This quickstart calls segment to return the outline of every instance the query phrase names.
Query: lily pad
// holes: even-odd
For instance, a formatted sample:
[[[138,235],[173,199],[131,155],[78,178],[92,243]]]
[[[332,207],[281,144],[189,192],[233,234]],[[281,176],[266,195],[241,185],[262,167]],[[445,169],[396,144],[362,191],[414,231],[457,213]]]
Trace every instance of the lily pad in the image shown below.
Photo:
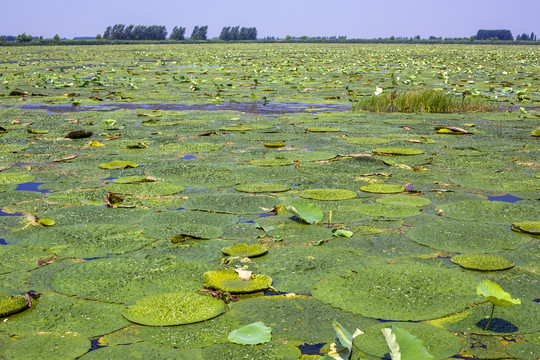
[[[193,360],[204,360],[201,349],[177,349],[158,345],[147,342],[140,342],[138,343],[103,347],[89,352],[81,357],[79,358],[82,360],[99,360],[122,359],[143,359],[162,360],[177,359],[181,358]]]
[[[244,243],[239,243],[234,245],[223,248],[222,251],[225,255],[231,256],[248,257],[248,258],[260,256],[266,253],[268,250],[266,247],[260,244],[253,244],[249,245]]]
[[[54,293],[49,293],[41,296],[36,305],[28,311],[13,315],[6,321],[0,324],[0,330],[13,335],[28,335],[33,334],[37,331],[57,332],[67,329],[74,331],[86,337],[92,337],[106,334],[122,328],[129,324],[121,315],[123,306],[112,304],[108,304],[96,301],[83,300],[65,296]]]
[[[225,311],[225,304],[223,301],[204,293],[179,292],[166,294],[152,295],[136,301],[136,305],[132,305],[125,308],[122,314],[128,320],[142,325],[159,326],[166,326],[188,324],[202,321],[210,319],[219,315]]]
[[[0,185],[20,184],[34,181],[36,179],[34,175],[23,173],[16,173],[0,172]]]
[[[60,272],[53,279],[51,285],[55,291],[71,296],[75,296],[115,303],[127,303],[139,298],[150,295],[174,291],[187,291],[200,289],[200,274],[212,268],[209,264],[190,261],[184,261],[173,256],[167,257],[160,254],[148,255],[139,258],[135,256],[108,258],[82,262],[71,266]]]
[[[398,218],[415,216],[420,214],[419,209],[415,206],[407,204],[399,203],[394,203],[384,204],[376,203],[374,204],[364,204],[357,207],[356,209],[359,213],[375,217]]]
[[[16,359],[21,358],[44,359],[42,360],[72,359],[77,358],[87,352],[91,346],[89,339],[79,334],[72,332],[40,332],[35,334],[22,337],[11,343],[9,347],[3,354],[6,358]]]
[[[240,278],[238,273],[232,269],[224,269],[226,270],[204,272],[203,276],[204,282],[204,287],[225,291],[232,293],[249,293],[263,291],[269,288],[272,284],[272,280],[268,275],[262,274],[252,274],[250,280],[244,280]]]
[[[418,196],[402,195],[391,195],[375,200],[379,203],[385,204],[398,203],[409,204],[414,206],[419,207],[425,206],[431,204],[431,200],[423,197]]]
[[[284,192],[290,190],[290,186],[283,184],[266,183],[254,182],[250,182],[248,183],[242,184],[235,186],[235,190],[242,192],[255,193],[269,193]]]
[[[504,306],[517,305],[521,304],[520,299],[513,299],[510,294],[506,292],[496,283],[492,281],[484,279],[480,283],[477,288],[477,294],[483,296],[490,301],[493,305],[498,306]]]
[[[514,266],[514,262],[509,260],[504,257],[498,255],[488,254],[460,254],[452,257],[451,260],[452,262],[461,266],[462,267],[469,269],[485,271],[489,271],[504,270],[512,268]]]
[[[405,191],[405,187],[403,185],[381,184],[371,184],[364,186],[360,187],[360,190],[371,193],[381,193],[385,194],[394,193],[400,193]]]
[[[372,153],[377,154],[399,155],[411,156],[412,155],[419,155],[424,154],[424,151],[422,150],[410,148],[387,147],[386,147],[382,147],[384,148],[376,148],[372,150]]]
[[[532,221],[536,221],[540,220],[540,215],[537,204],[525,201],[519,201],[515,203],[509,203],[497,201],[459,201],[440,205],[441,214],[447,217],[460,220],[474,220],[485,223],[494,224],[510,224],[519,221],[524,218],[528,218]]]
[[[314,297],[324,302],[351,312],[369,317],[391,320],[423,320],[432,319],[463,310],[479,300],[474,291],[478,280],[475,276],[439,267],[416,264],[396,264],[392,265],[369,266],[340,274],[333,274],[321,280],[312,292]],[[399,278],[399,284],[394,283]]]
[[[514,231],[518,232],[522,232],[536,235],[540,235],[540,221],[524,221],[520,222],[517,222],[513,223],[511,229]]]
[[[517,343],[509,344],[506,348],[507,353],[512,356],[518,359],[531,360],[537,360],[540,356],[540,345],[534,344],[530,344],[522,342]]]
[[[258,166],[288,166],[293,165],[294,161],[286,158],[272,158],[268,159],[264,159],[252,160],[248,163],[251,165]]]
[[[238,329],[234,330],[229,334],[228,339],[231,342],[244,345],[255,345],[265,343],[271,341],[272,336],[270,327],[265,326],[263,322],[259,321],[242,327]]]
[[[17,313],[27,308],[28,308],[28,302],[27,298],[23,295],[17,294],[12,294],[14,295],[0,296],[0,317],[4,317],[13,314]]]
[[[6,273],[19,270],[29,270],[38,267],[39,259],[55,255],[54,251],[35,246],[9,245],[0,246],[0,259],[3,259],[0,263],[0,274]]]
[[[335,201],[351,199],[355,198],[358,194],[354,191],[342,189],[307,189],[302,191],[301,197],[304,198],[316,200],[331,201]]]
[[[140,165],[136,163],[129,161],[112,161],[112,162],[100,164],[99,167],[103,169],[122,169],[139,167]]]
[[[229,193],[219,193],[204,193],[198,194],[192,193],[193,197],[182,204],[187,209],[229,213],[230,214],[256,214],[261,213],[276,206],[279,202],[277,198],[265,195],[248,195]]]
[[[456,252],[481,252],[485,251],[490,252],[516,248],[533,240],[529,236],[509,231],[507,227],[496,225],[490,225],[477,222],[463,221],[446,221],[444,222],[433,222],[420,225],[408,231],[407,235],[409,239],[415,242],[435,249]]]

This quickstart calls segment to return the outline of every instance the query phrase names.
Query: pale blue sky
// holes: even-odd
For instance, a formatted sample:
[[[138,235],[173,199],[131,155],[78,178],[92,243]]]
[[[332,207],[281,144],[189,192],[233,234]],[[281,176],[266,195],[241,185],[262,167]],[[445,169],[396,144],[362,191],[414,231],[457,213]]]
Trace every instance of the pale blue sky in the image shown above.
[[[120,24],[149,25],[165,25],[169,34],[174,26],[185,26],[188,37],[195,25],[209,25],[208,38],[218,36],[223,26],[234,26],[257,27],[259,37],[274,36],[278,37],[293,36],[322,36],[345,35],[349,38],[371,38],[395,36],[420,36],[427,39],[430,35],[446,37],[466,37],[476,34],[478,29],[510,29],[514,35],[535,32],[540,39],[540,0],[522,0],[518,1],[502,0],[455,0],[451,1],[423,0],[386,0],[358,1],[282,0],[265,1],[257,0],[191,0],[187,1],[161,0],[144,1],[130,0],[93,0],[89,1],[69,0],[25,0],[21,2],[5,0],[0,7],[0,35],[16,35],[24,32],[36,36],[52,37],[57,33],[63,38],[72,38],[76,36],[94,36],[103,32],[108,25]]]

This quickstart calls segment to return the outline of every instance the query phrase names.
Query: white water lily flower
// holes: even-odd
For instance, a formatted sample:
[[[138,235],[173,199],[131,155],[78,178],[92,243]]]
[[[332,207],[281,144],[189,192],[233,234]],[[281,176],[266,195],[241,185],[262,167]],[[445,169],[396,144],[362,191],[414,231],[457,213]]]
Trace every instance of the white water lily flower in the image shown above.
[[[383,91],[383,89],[379,87],[376,87],[376,91],[374,92],[375,96],[376,96],[380,95]]]

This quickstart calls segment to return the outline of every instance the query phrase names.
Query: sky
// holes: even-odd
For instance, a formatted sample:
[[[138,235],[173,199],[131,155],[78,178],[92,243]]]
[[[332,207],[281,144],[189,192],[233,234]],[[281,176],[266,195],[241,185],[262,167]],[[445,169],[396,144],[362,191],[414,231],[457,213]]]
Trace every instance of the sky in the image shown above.
[[[90,1],[68,0],[26,0],[22,3],[7,0],[0,7],[0,35],[15,35],[23,33],[51,39],[56,33],[62,38],[102,35],[107,26],[116,24],[135,25],[164,25],[170,35],[174,26],[186,27],[186,36],[190,35],[194,26],[208,25],[208,38],[217,37],[224,26],[256,27],[260,38],[271,36],[282,38],[286,36],[344,36],[348,38],[409,37],[419,35],[424,39],[430,36],[454,38],[474,36],[479,29],[509,29],[515,35],[534,32],[540,39],[540,0],[521,0],[516,2],[508,0],[457,0],[449,1],[427,0],[387,0],[357,1],[333,0],[329,1],[315,0],[189,0],[94,0]]]

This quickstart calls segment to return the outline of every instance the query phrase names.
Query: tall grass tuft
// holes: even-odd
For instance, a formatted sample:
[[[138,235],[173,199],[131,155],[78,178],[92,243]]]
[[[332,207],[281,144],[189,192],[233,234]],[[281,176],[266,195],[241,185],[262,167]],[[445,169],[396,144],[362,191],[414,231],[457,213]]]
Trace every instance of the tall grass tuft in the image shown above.
[[[399,94],[395,91],[391,93],[384,93],[379,95],[367,96],[352,105],[352,111],[365,110],[375,112],[415,112],[438,113],[467,112],[478,112],[497,111],[498,109],[487,104],[485,100],[477,97],[458,96],[431,89],[420,89],[418,90],[412,90]]]

